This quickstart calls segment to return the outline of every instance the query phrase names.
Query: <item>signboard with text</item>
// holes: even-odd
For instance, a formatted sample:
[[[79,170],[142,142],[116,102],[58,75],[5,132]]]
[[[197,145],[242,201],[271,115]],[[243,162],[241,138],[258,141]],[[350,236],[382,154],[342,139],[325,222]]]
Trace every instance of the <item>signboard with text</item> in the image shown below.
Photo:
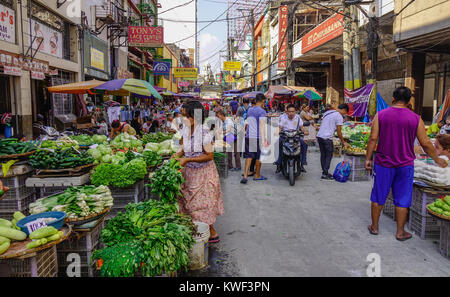
[[[198,77],[198,73],[197,68],[174,68],[174,77],[177,78],[196,78]]]
[[[135,26],[131,26],[127,28],[129,33],[128,40],[129,46],[134,47],[149,47],[158,48],[163,47],[163,27],[147,27]]]
[[[161,61],[154,61],[153,64],[153,74],[156,75],[169,75],[170,73],[171,66],[171,62]]]
[[[343,34],[344,29],[343,26],[343,15],[339,14],[335,14],[320,24],[315,28],[306,34],[302,39],[302,54],[303,54],[331,40]]]
[[[9,42],[14,43],[16,42],[15,37],[15,11],[12,9],[0,4],[0,40],[3,40]]]
[[[179,87],[186,87],[190,86],[190,82],[188,81],[179,81],[178,84]]]
[[[91,67],[104,71],[105,66],[104,61],[104,53],[101,51],[93,47],[91,47]]]
[[[226,71],[240,71],[242,67],[242,63],[239,61],[224,61],[223,64],[223,70]]]
[[[280,6],[279,11],[279,40],[278,45],[279,43],[278,64],[278,69],[281,70],[285,70],[287,67],[287,42],[288,38],[287,34],[288,20],[288,6],[284,5],[285,6]]]
[[[61,58],[63,57],[63,53],[62,49],[63,39],[61,33],[43,24],[38,22],[31,18],[32,34],[32,39],[33,41],[32,48],[41,52],[55,56]]]

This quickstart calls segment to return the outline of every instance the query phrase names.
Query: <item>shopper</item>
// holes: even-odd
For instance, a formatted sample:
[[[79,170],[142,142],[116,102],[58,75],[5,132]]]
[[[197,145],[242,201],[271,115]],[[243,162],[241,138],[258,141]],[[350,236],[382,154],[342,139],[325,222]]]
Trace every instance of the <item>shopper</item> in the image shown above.
[[[334,180],[332,175],[328,173],[329,171],[334,150],[333,137],[337,129],[338,136],[344,146],[348,147],[349,145],[344,139],[342,135],[341,128],[343,124],[343,117],[348,113],[349,109],[348,104],[342,104],[338,106],[337,110],[330,109],[324,113],[319,131],[317,134],[317,138],[319,145],[321,157],[322,176],[321,179],[326,180]]]
[[[225,142],[231,147],[230,150],[227,150],[228,166],[229,170],[234,171],[241,171],[240,154],[237,148],[237,144],[236,127],[231,117],[225,117],[224,111],[219,111],[216,116],[223,122],[223,132]],[[236,167],[233,167],[233,156],[234,154]]]
[[[142,127],[142,120],[140,116],[140,112],[138,109],[136,112],[135,110],[134,116],[131,122],[131,127],[136,131],[136,135],[141,135]]]
[[[232,115],[236,115],[237,111],[239,107],[239,102],[237,101],[237,97],[234,97],[232,101],[231,100],[229,104],[231,107]]]
[[[450,159],[450,135],[448,134],[441,134],[443,135],[438,135],[436,138],[435,147],[438,154],[438,155],[445,156]]]
[[[248,114],[248,123],[246,126],[245,147],[244,156],[245,160],[246,158],[245,165],[244,177],[241,181],[242,184],[246,184],[251,163],[252,159],[256,159],[255,164],[255,175],[253,180],[266,180],[268,179],[260,174],[261,164],[260,158],[261,156],[261,145],[266,145],[266,137],[265,133],[266,125],[265,121],[266,119],[266,112],[263,108],[265,101],[265,96],[262,94],[257,94],[255,101],[255,106],[249,109]]]
[[[143,131],[143,133],[148,134],[150,131],[150,129],[152,125],[152,119],[151,117],[147,117],[145,122],[142,127]]]
[[[282,131],[291,130],[302,130],[306,136],[309,133],[307,128],[303,126],[303,122],[299,115],[295,113],[296,111],[295,105],[291,104],[287,106],[287,116],[280,119],[279,125],[279,129],[278,134]],[[300,172],[306,172],[304,166],[306,166],[307,154],[307,145],[303,138],[300,138],[301,154],[301,163]],[[281,172],[282,168],[282,143],[279,139],[279,144],[278,159],[276,163],[277,167],[276,173]]]
[[[130,125],[125,122],[121,122],[118,120],[114,120],[111,125],[111,127],[110,138],[113,139],[114,138],[121,133],[127,133],[130,135],[136,136],[136,132],[134,128]]]
[[[160,124],[158,120],[154,119],[152,122],[151,127],[150,125],[149,133],[156,133],[161,131],[160,126]]]
[[[180,161],[182,167],[184,167],[182,171],[185,182],[182,186],[181,192],[183,197],[179,199],[180,211],[190,215],[194,221],[198,221],[206,223],[210,226],[210,243],[219,242],[219,236],[213,226],[216,220],[216,216],[224,214],[224,208],[221,188],[218,171],[213,160],[213,141],[208,128],[204,125],[205,115],[205,111],[201,103],[197,101],[192,101],[186,104],[186,110],[189,126],[185,127],[182,132],[183,142],[181,149],[178,153],[174,154],[175,158]],[[195,110],[201,110],[201,119],[195,119]]]
[[[397,224],[396,239],[400,241],[409,239],[413,236],[404,230],[408,209],[411,205],[413,185],[415,156],[414,149],[414,142],[416,137],[425,152],[441,167],[447,167],[447,162],[443,159],[439,158],[435,148],[427,136],[424,123],[419,116],[407,108],[412,94],[410,89],[406,87],[398,87],[393,93],[392,106],[379,112],[374,118],[370,137],[367,147],[365,169],[374,171],[375,178],[371,196],[371,208],[372,224],[368,226],[369,232],[374,235],[378,235],[379,229],[379,218],[387,198],[392,188]],[[372,156],[377,145],[377,150],[373,166]]]
[[[302,109],[300,116],[303,121],[303,122],[308,121],[310,122],[310,126],[308,128],[309,135],[304,137],[304,139],[307,143],[308,141],[315,142],[316,138],[317,129],[314,123],[313,112],[312,114],[311,108],[308,104],[303,104]]]

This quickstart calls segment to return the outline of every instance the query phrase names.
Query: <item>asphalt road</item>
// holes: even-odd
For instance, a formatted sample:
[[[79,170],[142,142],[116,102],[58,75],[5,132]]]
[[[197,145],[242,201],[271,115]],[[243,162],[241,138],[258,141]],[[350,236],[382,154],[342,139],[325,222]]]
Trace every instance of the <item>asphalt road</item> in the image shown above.
[[[263,164],[262,174],[267,177],[268,181],[254,181],[250,179],[246,185],[240,185],[241,172],[230,172],[229,176],[221,182],[224,196],[225,214],[217,219],[215,226],[221,237],[221,242],[210,246],[209,265],[202,270],[189,272],[188,276],[239,276],[248,277],[261,276],[345,276],[366,277],[369,264],[373,265],[373,259],[367,260],[368,254],[375,253],[379,255],[381,276],[450,276],[450,262],[439,254],[437,241],[423,240],[416,236],[406,242],[400,242],[395,239],[396,223],[383,214],[380,221],[380,235],[374,236],[369,234],[367,227],[370,223],[370,194],[372,181],[339,183],[334,181],[322,181],[319,157],[316,147],[309,147],[307,173],[297,178],[296,185],[290,188],[288,180],[279,174],[274,174],[275,168],[272,164]],[[334,158],[332,164],[333,170],[340,159]]]

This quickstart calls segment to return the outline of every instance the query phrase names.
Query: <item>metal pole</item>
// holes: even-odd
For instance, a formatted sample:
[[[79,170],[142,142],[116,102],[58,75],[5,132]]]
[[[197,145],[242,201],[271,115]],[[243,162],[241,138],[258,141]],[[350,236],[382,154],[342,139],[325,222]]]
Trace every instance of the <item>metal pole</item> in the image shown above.
[[[376,99],[377,92],[377,80],[376,82],[377,74],[377,70],[378,50],[379,40],[377,32],[378,28],[378,19],[375,17],[370,17],[369,19],[368,38],[368,42],[367,46],[368,52],[368,59],[371,65],[370,70],[367,76],[367,84],[374,84],[374,88],[372,92],[371,96],[369,100],[369,116],[375,116],[376,112],[377,97]]]
[[[198,11],[197,0],[195,0],[195,67],[197,68],[199,67],[199,63],[198,46],[198,18],[197,20],[198,15]]]
[[[252,71],[252,76],[254,87],[254,91],[257,91],[256,74],[257,61],[256,60],[256,54],[255,35],[255,30],[254,25],[255,27],[254,20],[254,9],[250,10],[250,17],[252,36],[252,61],[253,59],[252,66],[253,64]]]
[[[343,36],[343,49],[344,71],[344,86],[346,89],[353,90],[353,72],[352,61],[351,36],[351,30],[352,24],[348,17],[344,17],[343,24],[344,29]],[[344,0],[343,1],[344,15],[350,15],[350,7],[346,4]]]
[[[360,41],[359,36],[359,16],[358,11],[356,6],[352,5],[350,9],[351,9],[353,20],[352,25],[352,29],[353,39],[352,37],[353,45],[352,49],[353,67],[353,89],[357,89],[361,87],[361,76],[362,78],[361,69],[361,56],[359,44]]]

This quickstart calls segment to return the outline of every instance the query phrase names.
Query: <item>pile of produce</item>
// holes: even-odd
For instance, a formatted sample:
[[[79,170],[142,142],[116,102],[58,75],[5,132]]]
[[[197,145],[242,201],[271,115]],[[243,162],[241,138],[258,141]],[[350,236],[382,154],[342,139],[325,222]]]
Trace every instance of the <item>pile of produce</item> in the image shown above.
[[[132,150],[141,153],[143,150],[143,143],[140,139],[139,141],[135,136],[130,135],[127,133],[122,133],[117,136],[111,141],[111,145],[114,149],[121,150]]]
[[[33,151],[35,151],[37,148],[33,143],[29,142],[19,142],[18,139],[14,138],[6,138],[0,140],[0,156],[11,155],[22,154],[27,153]]]
[[[96,186],[82,186],[78,187],[70,187],[60,194],[44,198],[39,199],[34,203],[30,203],[30,213],[33,214],[51,211],[62,211],[66,213],[68,218],[77,218],[89,216],[98,213],[102,212],[105,208],[113,206],[113,198],[108,187],[104,186],[94,187]]]
[[[142,156],[147,165],[147,167],[154,167],[158,166],[163,163],[163,160],[161,156],[157,152],[149,151],[144,151],[142,154]]]
[[[440,166],[435,165],[433,161],[431,161],[432,164],[427,163],[427,160],[423,161],[423,160],[416,159],[414,162],[414,178],[421,179],[432,183],[441,185],[450,186],[450,167],[443,168],[439,167]],[[448,162],[448,158],[445,156],[440,157],[444,159]]]
[[[154,172],[151,176],[150,182],[152,193],[159,195],[161,201],[166,203],[173,204],[178,208],[178,197],[181,196],[181,186],[185,181],[181,172],[182,168],[178,160],[172,159],[167,162],[160,168]]]
[[[450,219],[450,196],[447,196],[443,199],[439,199],[441,198],[436,199],[436,201],[432,203],[427,205],[427,208],[432,211],[447,217]]]
[[[145,145],[145,150],[143,151],[152,151],[157,153],[160,155],[164,156],[168,156],[178,151],[178,147],[177,147],[172,139],[168,140],[166,140],[162,142],[158,143],[156,143],[150,142]]]
[[[11,241],[23,241],[27,239],[27,235],[17,227],[16,223],[26,217],[20,212],[14,212],[14,219],[10,221],[4,219],[0,219],[0,255],[6,252],[9,248],[11,244]],[[33,240],[27,244],[26,249],[32,249],[53,241],[59,240],[62,236],[63,232],[56,229],[50,226],[47,226],[36,230],[29,234],[29,238]]]
[[[46,140],[41,143],[40,148],[46,148],[55,150],[56,149],[64,149],[74,147],[75,149],[79,149],[79,146],[77,141],[72,139],[68,136],[64,136],[55,141],[53,140]]]
[[[34,154],[30,158],[29,163],[33,168],[40,169],[60,169],[73,168],[90,164],[94,163],[94,159],[85,151],[81,152],[72,147],[64,149],[59,148],[54,150],[40,149]]]
[[[117,164],[102,163],[95,168],[91,177],[91,183],[97,186],[103,185],[124,188],[131,186],[138,181],[144,179],[147,172],[147,165],[143,158],[137,158],[128,162]]]
[[[159,201],[150,200],[140,203],[127,205],[125,213],[120,213],[109,221],[106,227],[102,230],[101,239],[105,245],[104,249],[94,251],[92,258],[101,262],[101,275],[111,277],[133,277],[138,273],[151,277],[160,275],[164,273],[173,272],[183,269],[187,270],[189,263],[189,251],[195,242],[193,236],[196,232],[196,227],[189,216],[177,213],[174,205],[166,204]]]
[[[214,161],[216,165],[217,168],[221,168],[223,166],[225,158],[226,158],[226,154],[221,152],[218,152],[214,151]],[[226,167],[226,164],[225,165]]]
[[[158,133],[150,133],[143,135],[142,140],[143,144],[152,143],[160,143],[164,141],[169,140],[173,138],[173,134],[169,133],[168,134],[160,132],[156,132]]]
[[[351,139],[351,138],[353,134],[362,133],[370,133],[371,131],[371,127],[368,126],[363,124],[362,124],[352,127],[347,125],[343,125],[342,128],[342,134],[344,139]],[[337,136],[337,132],[335,135]]]
[[[366,149],[367,145],[368,142],[370,137],[370,133],[368,132],[358,132],[356,133],[355,133],[350,136],[351,146],[363,149]]]
[[[101,144],[96,147],[97,148],[89,149],[88,152],[95,160],[94,164],[107,163],[118,164],[124,161],[125,161],[125,153],[121,151],[117,151],[115,155],[110,145],[105,144]]]
[[[104,135],[93,135],[92,137],[88,135],[76,135],[78,136],[73,135],[75,136],[70,136],[71,139],[77,141],[79,145],[84,146],[89,146],[94,144],[98,144],[107,143],[107,137]]]

